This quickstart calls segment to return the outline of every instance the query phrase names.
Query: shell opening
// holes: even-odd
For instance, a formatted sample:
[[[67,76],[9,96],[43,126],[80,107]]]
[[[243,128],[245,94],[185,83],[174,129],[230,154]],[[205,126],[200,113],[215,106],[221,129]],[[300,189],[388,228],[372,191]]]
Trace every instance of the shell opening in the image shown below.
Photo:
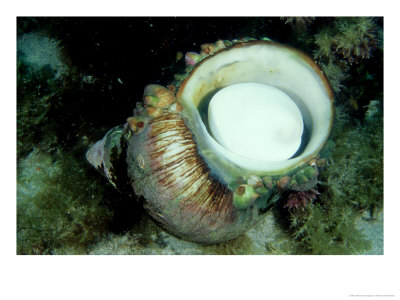
[[[329,85],[316,64],[310,58],[299,51],[276,43],[258,41],[224,50],[202,61],[192,72],[178,92],[178,99],[192,119],[191,127],[201,150],[208,149],[221,155],[239,167],[258,173],[271,174],[285,172],[307,162],[317,155],[324,145],[330,134],[333,118],[333,98]],[[297,106],[301,114],[304,124],[304,131],[299,150],[289,159],[272,161],[267,158],[263,160],[244,157],[233,152],[220,144],[212,137],[208,122],[208,105],[213,96],[222,89],[240,83],[258,83],[274,87],[289,96]]]

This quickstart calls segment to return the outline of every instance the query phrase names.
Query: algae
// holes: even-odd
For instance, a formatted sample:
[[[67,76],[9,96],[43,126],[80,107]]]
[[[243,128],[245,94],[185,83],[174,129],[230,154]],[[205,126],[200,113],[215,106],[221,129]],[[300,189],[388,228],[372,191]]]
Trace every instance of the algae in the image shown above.
[[[61,152],[51,155],[35,149],[23,160],[18,164],[17,183],[17,254],[37,254],[86,253],[86,247],[92,242],[101,237],[112,217],[112,212],[104,203],[104,190],[98,182],[89,179],[88,172],[77,159],[70,154]]]
[[[370,242],[356,226],[356,223],[364,212],[368,213],[372,222],[375,215],[383,210],[383,124],[382,115],[378,116],[369,126],[362,126],[360,121],[350,118],[347,107],[343,105],[336,108],[335,126],[332,134],[329,152],[329,165],[326,169],[321,171],[319,181],[319,190],[321,194],[318,200],[304,209],[290,212],[290,230],[295,240],[299,242],[303,248],[304,253],[317,254],[349,254],[362,253],[370,248]]]

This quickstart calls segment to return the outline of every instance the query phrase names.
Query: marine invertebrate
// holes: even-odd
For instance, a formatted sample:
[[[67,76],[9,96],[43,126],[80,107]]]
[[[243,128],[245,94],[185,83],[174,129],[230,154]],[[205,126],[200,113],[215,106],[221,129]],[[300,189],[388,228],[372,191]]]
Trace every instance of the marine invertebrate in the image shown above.
[[[320,31],[315,35],[315,43],[317,47],[314,51],[314,58],[318,60],[330,83],[334,92],[336,93],[338,101],[346,101],[354,111],[358,111],[370,101],[371,94],[375,97],[380,97],[379,92],[374,88],[377,88],[382,77],[382,64],[381,53],[383,52],[382,39],[382,22],[379,18],[363,17],[354,17],[352,18],[335,18],[329,23],[322,27]],[[376,60],[372,61],[365,61],[376,55]],[[371,87],[365,90],[364,86]]]
[[[315,35],[315,42],[318,47],[314,52],[314,57],[320,59],[324,59],[338,63],[344,64],[345,62],[351,64],[355,62],[356,63],[363,59],[369,59],[371,56],[378,43],[378,30],[373,18],[360,17],[358,18],[338,18],[335,23],[335,27],[327,27],[323,29]],[[343,59],[343,63],[339,61]]]
[[[152,217],[167,230],[184,239],[200,243],[215,243],[235,238],[257,223],[284,190],[307,190],[315,186],[318,173],[316,165],[309,165],[324,145],[330,133],[333,118],[332,95],[329,85],[314,61],[299,51],[270,41],[252,41],[247,38],[247,42],[235,41],[230,44],[220,41],[215,44],[204,44],[201,50],[208,55],[199,62],[180,85],[176,95],[169,89],[156,85],[150,85],[145,88],[143,104],[138,104],[132,117],[128,118],[126,124],[111,129],[102,140],[96,143],[87,153],[87,159],[119,189],[124,190],[132,186],[135,193],[144,197],[144,206]],[[256,83],[272,87],[287,95],[300,112],[304,128],[299,149],[291,157],[273,160],[268,157],[243,156],[235,152],[236,148],[223,144],[213,137],[209,129],[208,105],[218,91],[240,83]],[[263,138],[261,133],[255,128],[248,127],[247,132],[251,139]],[[154,115],[148,108],[159,109],[158,113]],[[243,118],[253,118],[249,115]]]
[[[376,31],[374,22],[372,18],[355,18],[350,21],[345,20],[339,27],[339,33],[334,40],[334,47],[336,52],[341,54],[350,64],[357,62],[363,59],[369,59],[373,50],[376,48],[378,35]]]
[[[185,61],[188,65],[192,65],[193,66],[197,64],[200,60],[201,58],[200,54],[199,54],[195,52],[187,52],[185,55]]]
[[[281,17],[280,19],[285,21],[285,24],[289,24],[292,26],[296,28],[297,26],[297,31],[304,30],[306,30],[308,25],[312,24],[315,19],[315,17]]]

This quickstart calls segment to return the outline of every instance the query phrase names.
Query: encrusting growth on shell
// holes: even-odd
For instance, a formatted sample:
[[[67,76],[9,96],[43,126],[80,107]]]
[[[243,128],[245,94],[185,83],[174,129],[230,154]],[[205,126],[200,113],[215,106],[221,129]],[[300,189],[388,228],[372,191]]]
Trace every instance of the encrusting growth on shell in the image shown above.
[[[247,209],[250,205],[254,203],[254,202],[260,195],[256,193],[254,188],[253,186],[244,184],[240,186],[236,189],[234,193],[233,202],[234,206],[238,209]]]
[[[161,115],[162,114],[162,110],[160,108],[154,107],[149,106],[149,107],[146,108],[146,111],[147,115],[151,116],[152,117],[157,117]]]
[[[197,64],[201,59],[201,55],[195,52],[187,52],[185,55],[185,60],[186,64],[193,66]]]
[[[173,103],[169,108],[169,111],[174,112],[181,112],[183,109],[181,105],[177,102]]]
[[[174,94],[171,90],[160,85],[154,84],[150,84],[145,87],[144,93],[143,98],[144,96],[144,104],[149,105],[157,108],[161,108],[166,107],[170,105],[176,101],[176,98]]]
[[[131,117],[127,118],[127,122],[132,132],[137,134],[141,132],[145,127],[147,123],[147,118],[146,118],[142,116],[133,116],[135,117]]]

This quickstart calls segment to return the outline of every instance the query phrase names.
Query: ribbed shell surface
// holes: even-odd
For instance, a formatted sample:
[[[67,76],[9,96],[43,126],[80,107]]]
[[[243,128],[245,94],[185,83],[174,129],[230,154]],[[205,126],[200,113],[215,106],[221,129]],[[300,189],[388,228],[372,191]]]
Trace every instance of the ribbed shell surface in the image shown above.
[[[128,166],[130,166],[129,174],[136,193],[145,196],[144,205],[152,216],[168,230],[183,238],[202,243],[213,243],[231,239],[238,236],[238,231],[243,232],[256,223],[259,215],[257,209],[251,207],[244,211],[239,211],[234,208],[232,201],[233,193],[228,186],[213,176],[209,166],[207,166],[198,152],[196,143],[182,116],[176,113],[167,113],[153,119],[149,122],[146,130],[139,134],[130,138],[128,148]]]

